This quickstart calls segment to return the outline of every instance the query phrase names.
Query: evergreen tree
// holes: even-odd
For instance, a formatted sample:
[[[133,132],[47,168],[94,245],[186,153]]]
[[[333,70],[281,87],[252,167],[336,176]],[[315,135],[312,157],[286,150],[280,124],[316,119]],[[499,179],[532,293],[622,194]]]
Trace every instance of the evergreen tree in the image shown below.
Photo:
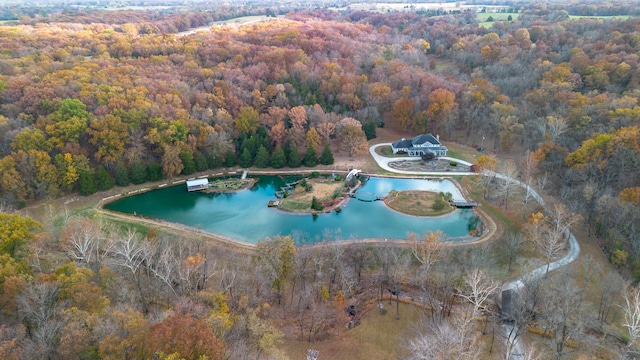
[[[309,145],[307,148],[305,156],[303,162],[306,167],[314,167],[318,165],[318,159],[317,154],[313,146]]]
[[[287,138],[284,143],[283,150],[285,154],[286,159],[290,159],[291,153],[292,148],[290,139],[288,138]]]
[[[288,162],[289,167],[294,168],[300,167],[302,164],[302,162],[297,149],[296,147],[292,147],[289,153]]]
[[[147,167],[147,179],[150,181],[158,181],[162,179],[163,177],[162,170],[161,166],[155,163],[149,163]]]
[[[325,165],[330,165],[334,163],[334,159],[332,153],[328,144],[325,144],[321,156],[319,160],[320,164]]]
[[[181,173],[185,175],[189,175],[195,172],[196,171],[196,167],[195,163],[193,159],[193,155],[188,151],[182,151],[180,155],[180,158],[183,164],[183,168]]]
[[[205,155],[198,151],[197,153],[196,151],[195,159],[194,159],[196,171],[201,172],[206,171],[208,168],[208,163],[207,159]]]
[[[232,167],[236,165],[237,163],[237,161],[235,153],[233,150],[228,150],[225,157],[225,161],[224,165],[227,167]]]
[[[376,125],[374,121],[369,121],[364,124],[362,128],[364,132],[367,139],[368,140],[370,140],[377,137],[376,130]]]
[[[97,187],[93,177],[91,173],[87,171],[81,171],[79,175],[78,184],[79,182],[79,191],[81,195],[86,196],[91,195],[97,192]]]
[[[255,160],[255,166],[261,168],[265,168],[269,166],[269,154],[265,146],[261,145],[260,146],[257,152]]]
[[[242,144],[241,148],[246,149],[248,149],[250,154],[252,158],[254,158],[257,152],[258,147],[257,140],[257,139],[254,133]]]
[[[243,168],[247,168],[253,165],[253,158],[252,158],[250,150],[246,147],[244,148],[243,148],[242,152],[238,160],[238,164]]]
[[[118,162],[116,165],[115,172],[115,181],[116,185],[121,186],[121,187],[128,186],[130,182],[128,171],[127,169],[122,162]]]
[[[101,191],[108,190],[114,187],[114,180],[110,173],[103,167],[105,166],[100,165],[97,170],[95,176],[95,183],[97,190]]]
[[[141,163],[137,162],[135,162],[130,169],[129,176],[129,178],[133,184],[141,184],[147,181],[147,175],[146,170]]]
[[[280,145],[277,145],[271,157],[271,166],[276,169],[283,168],[286,164],[286,160],[285,153],[283,149]]]
[[[209,156],[207,160],[209,169],[215,169],[219,168],[223,166],[223,163],[222,158],[216,155],[211,155],[213,156]]]

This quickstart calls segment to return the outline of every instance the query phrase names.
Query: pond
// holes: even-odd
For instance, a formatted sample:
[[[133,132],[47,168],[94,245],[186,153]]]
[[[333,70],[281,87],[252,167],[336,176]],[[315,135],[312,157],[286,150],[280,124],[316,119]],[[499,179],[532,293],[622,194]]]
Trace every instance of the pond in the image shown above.
[[[349,199],[340,211],[316,215],[287,213],[267,206],[268,201],[275,199],[275,192],[288,181],[296,179],[273,176],[262,176],[252,188],[238,192],[208,194],[200,192],[187,192],[185,184],[151,191],[124,198],[105,205],[107,210],[143,216],[178,223],[224,236],[237,241],[254,244],[268,237],[289,235],[293,236],[297,244],[306,244],[329,240],[343,240],[375,238],[396,239],[406,239],[408,232],[422,234],[428,231],[442,230],[452,241],[469,240],[468,234],[480,223],[477,216],[471,209],[460,209],[441,217],[419,217],[401,214],[387,207],[383,201],[360,201],[356,199]],[[390,190],[428,190],[453,194],[454,201],[463,199],[453,182],[446,180],[398,179],[371,177],[359,191],[385,196]]]

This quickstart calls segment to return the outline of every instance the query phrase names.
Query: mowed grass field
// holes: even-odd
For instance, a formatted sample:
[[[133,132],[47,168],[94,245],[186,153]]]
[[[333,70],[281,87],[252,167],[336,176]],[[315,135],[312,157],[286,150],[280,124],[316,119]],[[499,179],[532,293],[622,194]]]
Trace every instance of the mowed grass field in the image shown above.
[[[490,28],[494,22],[509,21],[509,16],[512,16],[512,21],[517,19],[519,15],[518,13],[477,13],[475,18],[479,21],[479,26],[487,28]],[[493,17],[493,21],[488,21],[489,17]]]

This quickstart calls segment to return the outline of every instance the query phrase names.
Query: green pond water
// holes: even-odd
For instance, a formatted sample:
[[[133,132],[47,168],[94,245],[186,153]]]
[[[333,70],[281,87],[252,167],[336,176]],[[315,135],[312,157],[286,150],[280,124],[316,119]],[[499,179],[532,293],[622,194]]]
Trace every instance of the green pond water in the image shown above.
[[[208,194],[199,192],[188,192],[184,184],[160,189],[117,200],[104,206],[109,210],[169,221],[200,229],[239,241],[252,244],[276,235],[292,235],[298,245],[330,240],[347,240],[372,238],[405,239],[408,232],[422,234],[428,231],[442,230],[453,241],[469,240],[469,231],[475,229],[479,222],[477,215],[470,209],[460,209],[441,217],[420,217],[405,215],[392,210],[381,201],[362,201],[350,198],[340,211],[316,215],[287,213],[267,206],[268,201],[275,199],[275,192],[288,181],[296,179],[271,176],[264,176],[250,189],[229,193]],[[359,191],[363,200],[372,194],[384,196],[392,190],[428,190],[453,194],[454,201],[463,199],[453,182],[446,180],[403,179],[377,178],[371,177]]]

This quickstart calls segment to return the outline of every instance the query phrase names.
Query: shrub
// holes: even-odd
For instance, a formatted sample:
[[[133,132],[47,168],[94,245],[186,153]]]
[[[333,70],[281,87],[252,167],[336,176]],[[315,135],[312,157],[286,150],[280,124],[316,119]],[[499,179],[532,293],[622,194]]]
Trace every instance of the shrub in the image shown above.
[[[334,199],[335,199],[341,196],[342,192],[341,189],[335,189],[333,194],[332,197]]]
[[[436,198],[433,204],[432,205],[432,209],[436,211],[439,211],[444,209],[446,205],[446,203],[441,199],[443,198]]]
[[[449,165],[454,167],[457,166],[457,162],[453,161],[452,160],[449,164]]]
[[[313,188],[313,185],[310,183],[305,183],[304,188],[306,192],[310,192]]]
[[[310,175],[311,178],[318,178],[320,175],[321,174],[317,171],[313,171]]]
[[[315,197],[313,197],[311,205],[311,207],[313,210],[320,211],[324,209],[323,205],[319,203],[318,199]]]

